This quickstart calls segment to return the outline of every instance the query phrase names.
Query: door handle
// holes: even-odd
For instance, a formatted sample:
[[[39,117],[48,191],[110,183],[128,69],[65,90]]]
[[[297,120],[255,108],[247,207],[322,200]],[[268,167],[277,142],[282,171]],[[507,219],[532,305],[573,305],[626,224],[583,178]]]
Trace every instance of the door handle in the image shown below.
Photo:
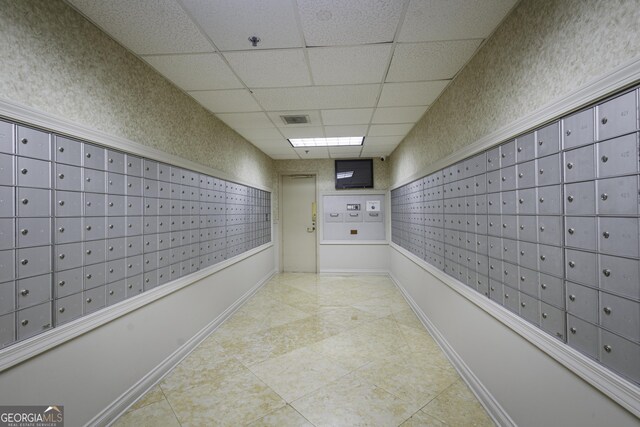
[[[314,226],[310,227],[306,227],[308,228],[306,229],[308,233],[311,233],[315,231],[316,229],[316,227]]]

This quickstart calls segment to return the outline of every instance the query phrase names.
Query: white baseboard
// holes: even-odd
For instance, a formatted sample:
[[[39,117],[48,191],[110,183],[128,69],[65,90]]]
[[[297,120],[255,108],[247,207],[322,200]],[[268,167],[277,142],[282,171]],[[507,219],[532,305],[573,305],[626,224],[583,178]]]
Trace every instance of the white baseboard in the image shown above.
[[[236,311],[252,296],[277,273],[275,269],[270,272],[215,319],[208,324],[184,344],[147,374],[87,423],[86,426],[106,426],[111,424],[142,396],[159,382],[178,364],[185,358],[203,341],[212,333],[228,318]]]
[[[359,269],[321,269],[319,272],[320,275],[387,275],[389,274],[388,270]]]
[[[393,274],[389,271],[388,275],[401,292],[406,300],[422,323],[439,345],[446,356],[463,379],[475,395],[496,424],[500,426],[512,426],[516,427],[516,424],[504,409],[470,369],[462,359],[417,304]]]

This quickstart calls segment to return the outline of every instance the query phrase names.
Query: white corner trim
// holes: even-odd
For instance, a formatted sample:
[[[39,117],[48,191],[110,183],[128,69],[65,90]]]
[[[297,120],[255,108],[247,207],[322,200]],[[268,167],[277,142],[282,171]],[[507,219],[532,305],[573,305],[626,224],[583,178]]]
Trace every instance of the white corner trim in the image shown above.
[[[86,426],[94,426],[98,425],[102,426],[111,424],[143,395],[158,383],[177,365],[183,360],[227,319],[236,311],[268,281],[276,273],[275,269],[270,272],[215,319],[207,325],[163,361],[149,372],[134,385],[121,395],[86,424]]]
[[[394,249],[445,284],[518,334],[578,376],[596,388],[637,417],[640,417],[640,388],[562,342],[527,322],[478,292],[473,290],[461,282],[432,266],[394,243],[389,246]]]
[[[599,77],[564,96],[560,100],[554,101],[504,126],[444,158],[439,160],[396,184],[389,188],[394,189],[469,157],[481,152],[518,135],[539,127],[564,115],[600,100],[619,90],[626,88],[640,80],[640,57],[637,57],[613,70],[605,75]]]
[[[421,322],[440,346],[443,352],[478,399],[496,424],[500,426],[516,426],[516,424],[509,415],[466,364],[436,327],[430,320],[394,275],[390,271],[389,275],[392,280]]]
[[[96,130],[61,117],[9,100],[0,98],[0,116],[10,120],[23,123],[30,126],[40,127],[58,134],[99,144],[129,153],[178,166],[183,168],[210,175],[226,180],[271,192],[272,188],[248,182],[224,172],[162,151],[127,139]]]
[[[63,325],[51,329],[24,341],[18,342],[5,349],[0,351],[0,373],[18,364],[36,356],[48,350],[139,308],[190,285],[200,280],[272,247],[274,243],[268,243],[222,262],[190,274],[140,294],[136,296]]]

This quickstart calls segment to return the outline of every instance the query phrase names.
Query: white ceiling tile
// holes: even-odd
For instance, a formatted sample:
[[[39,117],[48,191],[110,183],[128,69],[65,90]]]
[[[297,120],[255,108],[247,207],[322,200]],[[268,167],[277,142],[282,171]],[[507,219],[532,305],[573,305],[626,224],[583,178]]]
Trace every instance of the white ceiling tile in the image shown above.
[[[289,50],[261,50],[223,53],[231,67],[249,88],[266,87],[306,86],[312,84],[303,49],[291,49]]]
[[[373,125],[370,128],[368,134],[369,137],[382,136],[404,136],[413,128],[414,124],[412,122],[407,124],[395,124]]]
[[[448,80],[438,80],[440,81],[417,82],[395,83],[384,83],[381,95],[378,103],[378,107],[406,106],[425,105],[431,105],[445,88],[450,81]]]
[[[265,113],[259,112],[253,112],[251,113],[222,113],[216,114],[217,117],[231,127],[235,129],[250,129],[273,128],[273,125]]]
[[[362,150],[362,147],[352,148],[354,147],[329,147],[329,153],[332,158],[354,158],[359,156]]]
[[[308,148],[298,148],[294,149],[299,156],[303,159],[310,159],[329,158],[329,153],[327,147],[310,147]]]
[[[440,41],[436,42],[397,44],[395,49],[390,68],[386,80],[388,82],[417,81],[451,79],[460,70],[473,55],[480,44],[482,40],[470,40]]]
[[[271,128],[249,129],[235,129],[237,132],[249,141],[261,139],[277,139],[282,138],[282,136],[275,126]]]
[[[374,113],[372,123],[379,124],[406,123],[413,123],[417,122],[427,109],[427,106],[412,106],[410,107],[395,107],[377,108]]]
[[[206,108],[215,113],[236,112],[247,112],[260,111],[261,109],[246,89],[238,89],[236,90],[199,91],[188,92],[190,95]]]
[[[217,53],[210,53],[208,54],[170,55],[148,56],[143,56],[143,59],[163,75],[185,91],[194,90],[208,90],[242,88],[242,84],[235,76],[231,70]]]
[[[363,109],[347,109],[325,110],[321,111],[322,118],[325,125],[339,125],[362,124],[367,124],[370,122],[374,109],[370,108]]]
[[[292,0],[244,0],[240,1],[218,0],[181,0],[193,17],[221,51],[233,50],[302,47],[302,42],[298,29]],[[253,48],[248,38],[257,35],[261,40],[257,47]]]
[[[207,52],[213,52],[213,47],[175,0],[111,0],[107,1],[93,0],[67,0],[83,14],[115,39],[137,54],[157,54]]]
[[[281,133],[287,138],[308,138],[325,137],[324,132],[322,127],[299,127],[295,128],[280,128]]]
[[[298,127],[310,127],[322,125],[321,124],[320,112],[317,110],[297,110],[293,111],[289,110],[290,111],[272,111],[266,112],[277,127],[283,127],[287,128]],[[281,116],[285,115],[301,115],[308,116],[309,122],[304,124],[286,124],[281,117]]]
[[[379,137],[366,137],[364,142],[364,146],[371,147],[381,147],[394,145],[398,145],[402,140],[405,136],[383,136]]]
[[[392,41],[400,18],[404,1],[356,0],[297,0],[302,23],[303,31],[307,46],[326,46],[382,43]]]
[[[345,125],[341,126],[324,126],[325,133],[327,137],[336,137],[359,136],[365,136],[366,134],[368,125]]]
[[[367,85],[330,86],[314,87],[280,88],[264,89],[254,89],[254,95],[266,110],[311,109],[349,108],[370,107],[375,105],[379,87],[376,83]]]
[[[348,47],[312,48],[307,50],[310,65],[315,85],[330,85],[376,83],[382,82],[388,65],[392,44],[373,45]]]
[[[488,37],[493,30],[513,7],[517,0],[484,0],[480,1],[458,0],[411,0],[398,40],[404,42],[447,40],[456,40]]]

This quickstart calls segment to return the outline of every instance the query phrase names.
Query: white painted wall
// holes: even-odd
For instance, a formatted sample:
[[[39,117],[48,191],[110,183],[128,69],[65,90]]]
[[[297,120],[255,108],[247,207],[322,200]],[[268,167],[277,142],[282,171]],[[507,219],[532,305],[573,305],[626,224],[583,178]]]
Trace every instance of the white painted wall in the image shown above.
[[[391,246],[389,250],[390,270],[397,281],[418,305],[424,316],[428,318],[487,390],[518,426],[561,426],[565,427],[628,426],[638,425],[637,418],[500,321],[495,318]]]
[[[351,273],[355,274],[370,273],[377,273],[386,274],[389,270],[389,261],[388,256],[389,248],[389,244],[326,244],[324,243],[319,245],[319,265],[318,269],[320,273]]]
[[[80,336],[35,357],[0,374],[0,401],[3,405],[10,404],[60,404],[65,406],[65,421],[67,426],[79,426],[86,423],[103,410],[220,315],[259,283],[270,276],[275,270],[273,245],[255,254],[190,285],[112,321],[86,334]]]

